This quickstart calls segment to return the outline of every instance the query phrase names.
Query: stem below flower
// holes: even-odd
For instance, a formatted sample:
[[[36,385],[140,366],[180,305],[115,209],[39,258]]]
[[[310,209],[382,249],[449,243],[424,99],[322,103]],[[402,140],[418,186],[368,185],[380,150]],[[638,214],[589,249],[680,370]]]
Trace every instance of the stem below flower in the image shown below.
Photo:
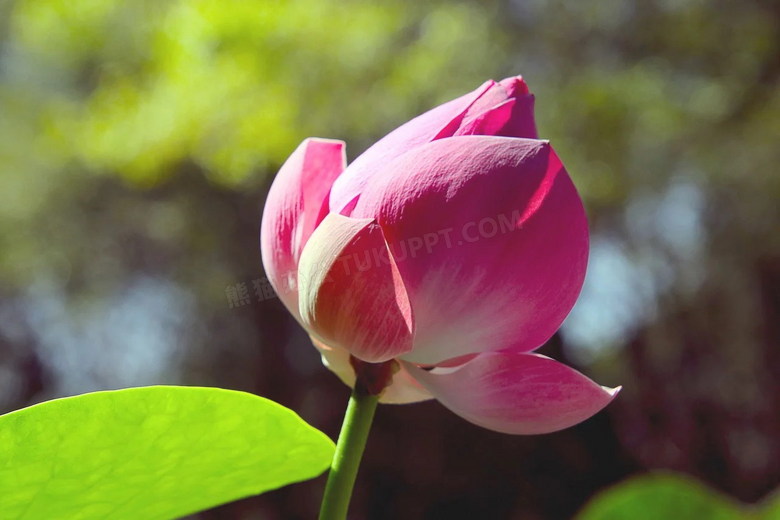
[[[352,492],[359,466],[380,395],[369,394],[359,383],[352,392],[345,415],[327,482],[319,516],[319,520],[345,520]]]

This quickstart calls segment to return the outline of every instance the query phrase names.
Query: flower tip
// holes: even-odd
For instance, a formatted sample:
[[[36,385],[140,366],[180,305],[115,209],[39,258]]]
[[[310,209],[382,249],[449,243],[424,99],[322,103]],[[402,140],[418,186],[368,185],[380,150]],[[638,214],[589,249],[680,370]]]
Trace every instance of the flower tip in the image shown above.
[[[610,388],[605,386],[602,386],[602,388],[605,392],[609,394],[610,398],[610,400],[614,399],[617,395],[622,389],[622,385],[621,385],[614,388]]]
[[[509,97],[520,97],[530,95],[530,90],[527,84],[521,75],[505,78],[498,83],[506,90]]]
[[[346,149],[346,142],[338,139],[315,137],[306,137],[298,147],[308,152],[311,151],[314,155],[309,166],[311,168],[318,168],[321,164],[321,156],[329,157],[340,160],[340,170],[343,171],[347,164]]]
[[[313,142],[325,144],[336,145],[346,145],[345,141],[339,139],[316,137],[306,137],[301,144],[308,144]]]

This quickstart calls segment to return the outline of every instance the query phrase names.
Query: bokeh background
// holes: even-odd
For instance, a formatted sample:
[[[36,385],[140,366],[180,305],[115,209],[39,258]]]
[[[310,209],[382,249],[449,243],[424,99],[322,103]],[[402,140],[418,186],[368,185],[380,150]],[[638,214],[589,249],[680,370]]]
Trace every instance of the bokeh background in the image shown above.
[[[0,5],[0,413],[50,398],[101,389],[162,383],[217,386],[248,391],[277,400],[335,439],[349,391],[323,367],[304,333],[276,299],[256,296],[263,279],[258,237],[263,202],[274,172],[304,137],[316,136],[346,139],[350,160],[388,131],[415,114],[478,86],[486,79],[523,74],[536,95],[539,134],[552,141],[585,200],[593,235],[589,272],[582,297],[560,333],[541,351],[572,364],[604,385],[625,387],[607,411],[568,431],[537,437],[505,436],[472,426],[434,402],[379,409],[351,509],[356,519],[565,519],[575,517],[595,494],[628,478],[664,470],[732,505],[764,503],[780,481],[780,87],[780,4],[771,0],[402,1],[301,0],[293,2],[254,0],[1,0]],[[324,480],[319,479],[201,513],[199,519],[314,519]]]

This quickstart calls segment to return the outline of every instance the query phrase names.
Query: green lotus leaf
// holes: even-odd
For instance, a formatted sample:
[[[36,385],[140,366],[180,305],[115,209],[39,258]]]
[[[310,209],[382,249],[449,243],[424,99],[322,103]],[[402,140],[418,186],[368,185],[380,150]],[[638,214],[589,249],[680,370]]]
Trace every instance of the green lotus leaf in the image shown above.
[[[48,401],[0,416],[0,518],[7,520],[100,519],[167,520],[317,476],[329,467],[334,449],[332,441],[288,409],[272,401],[247,393],[214,388],[156,386],[92,393]]]

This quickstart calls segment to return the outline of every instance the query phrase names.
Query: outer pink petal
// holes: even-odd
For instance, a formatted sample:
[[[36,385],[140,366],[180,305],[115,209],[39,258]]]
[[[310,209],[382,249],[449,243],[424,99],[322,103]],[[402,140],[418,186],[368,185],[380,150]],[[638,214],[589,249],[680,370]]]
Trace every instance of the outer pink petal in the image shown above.
[[[481,96],[498,84],[490,80],[472,92],[434,108],[400,126],[370,147],[353,162],[341,178],[334,184],[330,199],[330,209],[334,212],[341,212],[361,191],[367,180],[376,170],[395,158],[413,148],[438,138],[452,136],[457,130],[469,107]]]
[[[445,406],[468,421],[491,430],[513,434],[539,434],[552,432],[572,426],[592,416],[606,406],[620,390],[602,387],[575,370],[542,355],[507,351],[482,354],[454,369],[435,369],[428,371],[406,364],[411,374]]]
[[[406,368],[400,367],[400,371],[393,375],[392,383],[380,394],[380,402],[390,404],[405,404],[433,399],[433,396],[409,374]],[[345,350],[330,347],[312,337],[313,343],[320,353],[324,364],[333,372],[349,387],[353,387],[355,383],[355,373],[349,361],[350,354]]]
[[[261,227],[261,252],[266,275],[282,301],[294,316],[298,319],[297,274],[298,261],[302,250],[312,232],[322,218],[321,211],[334,180],[345,168],[346,161],[343,141],[311,138],[302,142],[281,168],[270,188],[263,215]]]
[[[547,142],[499,137],[471,136],[446,138],[419,147],[389,164],[367,185],[352,214],[357,218],[375,218],[382,228],[405,284],[415,316],[415,348],[402,358],[418,364],[435,365],[442,361],[477,352],[512,348],[529,351],[543,344],[556,331],[572,307],[581,289],[587,263],[588,245],[587,222],[582,204],[563,166]]]
[[[387,253],[387,246],[380,227],[371,219],[354,219],[331,212],[321,223],[312,235],[303,251],[299,266],[299,311],[303,325],[323,343],[349,352],[360,360],[375,363],[389,360],[411,350],[414,331],[414,322],[406,291],[394,263]]]
[[[433,109],[413,119],[395,130],[376,143],[356,159],[336,182],[330,197],[330,210],[350,215],[351,204],[361,192],[371,177],[388,162],[416,147],[432,141],[458,135],[495,135],[511,137],[537,138],[533,112],[534,98],[521,76],[503,79],[499,84],[490,80],[472,92]]]

